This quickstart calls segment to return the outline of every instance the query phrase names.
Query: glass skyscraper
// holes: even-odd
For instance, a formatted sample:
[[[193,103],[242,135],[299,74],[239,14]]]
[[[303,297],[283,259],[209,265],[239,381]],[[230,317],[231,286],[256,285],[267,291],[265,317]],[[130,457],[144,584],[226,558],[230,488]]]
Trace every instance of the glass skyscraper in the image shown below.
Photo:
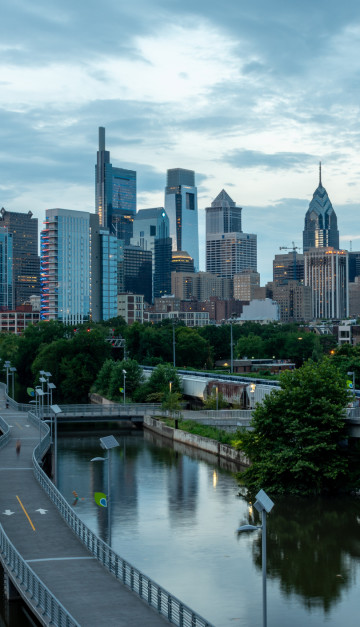
[[[332,247],[337,250],[339,249],[339,232],[337,226],[337,218],[327,193],[326,189],[322,186],[321,175],[321,163],[319,166],[319,184],[314,193],[307,212],[305,216],[305,222],[303,234],[303,251],[304,253],[312,248],[319,248]]]
[[[30,296],[35,295],[40,295],[40,262],[38,252],[38,219],[33,217],[31,211],[25,213],[8,211],[2,208],[0,212],[0,226],[5,226],[12,235],[13,257],[13,305],[18,306],[30,302]]]
[[[14,305],[13,298],[13,237],[6,227],[2,226],[0,228],[0,311],[12,310]]]
[[[136,210],[136,171],[115,167],[110,163],[110,152],[105,149],[105,128],[99,126],[99,148],[97,154],[97,163],[95,167],[95,208],[96,212],[99,216],[99,223],[101,227],[108,227],[111,234],[115,234],[118,239],[124,240],[125,244],[129,244],[132,233],[132,225]]]
[[[82,323],[90,318],[90,214],[86,212],[63,209],[48,209],[41,234],[41,320],[58,319],[65,323],[74,324]]]
[[[169,219],[163,207],[139,210],[136,214],[133,226],[133,236],[131,242],[133,245],[138,246],[145,250],[150,250],[152,254],[152,269],[153,291],[153,298],[171,293],[171,278],[172,242],[169,236]]]
[[[172,245],[173,251],[185,251],[193,258],[195,269],[199,270],[198,216],[197,193],[197,189],[195,185],[195,172],[191,170],[176,168],[167,170],[167,185],[165,191],[165,211],[169,218],[170,226],[170,236],[172,239]]]

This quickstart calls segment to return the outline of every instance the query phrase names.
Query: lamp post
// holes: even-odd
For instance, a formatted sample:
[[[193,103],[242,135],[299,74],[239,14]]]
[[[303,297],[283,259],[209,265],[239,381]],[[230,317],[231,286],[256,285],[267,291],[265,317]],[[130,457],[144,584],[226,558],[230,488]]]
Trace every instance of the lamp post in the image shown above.
[[[16,367],[10,367],[10,371],[12,376],[12,397],[14,400],[14,373],[17,371]]]
[[[266,554],[267,550],[266,541],[266,514],[270,512],[274,505],[272,501],[264,491],[265,490],[260,490],[257,494],[254,506],[261,515],[262,517],[262,525],[256,525],[248,524],[240,526],[236,531],[240,533],[262,529],[262,580],[263,602],[263,627],[267,627],[267,584],[266,575],[267,559]]]
[[[232,321],[230,321],[230,339],[231,357],[230,372],[232,375],[233,371],[233,328]]]
[[[93,462],[96,461],[107,461],[107,501],[106,505],[108,510],[108,543],[111,547],[111,499],[110,495],[111,487],[111,450],[119,445],[119,444],[114,436],[110,435],[102,438],[100,438],[100,447],[107,451],[107,458],[100,457],[96,457],[90,460]]]
[[[256,385],[255,383],[251,383],[249,386],[250,390],[250,409],[253,409],[255,404],[255,395]]]
[[[58,405],[54,404],[56,405],[51,405],[50,408],[53,414],[54,418],[54,482],[56,486],[57,484],[57,419],[58,415],[62,412],[61,408]]]
[[[219,401],[218,388],[218,384],[216,387],[215,385],[216,397],[216,411],[218,411]]]
[[[126,376],[127,372],[124,368],[122,371],[123,375],[123,383],[124,395],[123,402],[125,406],[126,400]]]
[[[11,365],[9,360],[8,362],[8,360],[4,362],[4,369],[6,369],[6,377],[7,393],[8,395],[8,388],[9,380],[8,382],[9,369]]]
[[[38,409],[39,429],[39,449],[40,451],[41,441],[41,424],[43,415],[43,410],[42,405],[43,407],[43,398],[45,394],[43,390],[39,387],[35,387],[35,392],[38,397]]]
[[[173,366],[175,369],[176,365],[176,350],[175,333],[175,322],[173,318],[172,333],[173,331]]]

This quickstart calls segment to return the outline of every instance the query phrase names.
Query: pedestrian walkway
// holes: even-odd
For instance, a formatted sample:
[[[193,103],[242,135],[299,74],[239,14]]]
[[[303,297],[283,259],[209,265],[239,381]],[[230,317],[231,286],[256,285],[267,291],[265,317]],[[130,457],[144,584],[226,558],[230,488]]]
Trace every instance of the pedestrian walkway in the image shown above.
[[[9,539],[42,581],[80,625],[86,627],[114,626],[119,627],[137,626],[142,627],[156,627],[170,623],[161,616],[111,575],[87,550],[67,525],[34,476],[32,461],[33,450],[39,441],[39,430],[27,421],[27,413],[5,408],[5,399],[0,389],[0,414],[11,427],[11,435],[8,444],[0,450],[0,521]],[[20,452],[15,449],[18,440],[21,444]]]

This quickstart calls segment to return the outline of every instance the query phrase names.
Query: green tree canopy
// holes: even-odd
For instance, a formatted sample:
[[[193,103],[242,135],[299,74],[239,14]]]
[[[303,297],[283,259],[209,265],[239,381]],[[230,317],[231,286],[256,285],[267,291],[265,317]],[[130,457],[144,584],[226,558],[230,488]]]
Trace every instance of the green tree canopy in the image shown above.
[[[346,437],[344,415],[345,408],[349,400],[344,378],[326,357],[321,363],[308,361],[300,369],[283,373],[280,377],[280,389],[272,391],[254,411],[252,423],[254,431],[244,433],[240,446],[250,459],[251,465],[245,473],[245,481],[250,490],[262,488],[272,493],[287,493],[302,494],[319,493],[337,489],[345,480],[348,469],[348,456],[340,442]]]

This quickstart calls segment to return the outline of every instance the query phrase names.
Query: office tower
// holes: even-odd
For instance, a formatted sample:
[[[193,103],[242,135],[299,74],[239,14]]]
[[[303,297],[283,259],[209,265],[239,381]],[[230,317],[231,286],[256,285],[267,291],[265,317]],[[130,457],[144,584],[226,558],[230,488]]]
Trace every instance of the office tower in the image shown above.
[[[173,272],[195,272],[194,261],[190,255],[185,251],[172,251],[172,255],[171,270]]]
[[[231,278],[235,275],[245,270],[257,270],[257,235],[241,232],[241,208],[236,206],[234,202],[223,189],[220,193],[206,210],[206,270],[219,276]],[[240,229],[235,231],[228,230],[233,228]]]
[[[310,286],[302,285],[299,281],[289,280],[285,283],[274,284],[272,299],[278,303],[280,311],[280,320],[283,322],[295,322],[308,321],[312,319],[312,290]]]
[[[126,292],[134,294],[142,294],[145,301],[150,305],[152,301],[152,255],[151,251],[147,251],[138,246],[128,245],[118,249],[118,295]]]
[[[304,253],[305,265],[305,285],[310,286],[312,290],[312,319],[340,319],[348,316],[348,255],[346,250],[336,250],[329,247],[327,248],[314,248]]]
[[[305,216],[305,224],[303,234],[303,251],[304,253],[312,248],[317,248],[332,247],[337,250],[339,247],[339,232],[337,226],[337,218],[325,188],[322,186],[321,173],[321,162],[319,168],[319,184],[314,193],[307,212]]]
[[[131,170],[115,167],[110,163],[110,152],[105,149],[105,128],[99,127],[99,148],[97,154],[97,163],[95,167],[95,204],[96,212],[99,216],[99,222],[100,226],[109,228],[111,234],[115,234],[118,239],[124,240],[125,244],[129,244],[132,233],[132,225],[136,210],[136,172]]]
[[[356,277],[360,276],[360,252],[358,251],[349,251],[348,254],[348,258],[349,278],[349,282],[354,282]]]
[[[167,185],[165,191],[165,210],[169,218],[170,224],[170,236],[172,239],[172,245],[173,251],[185,251],[193,258],[194,262],[195,270],[199,269],[198,215],[197,196],[197,189],[195,185],[195,172],[191,170],[176,168],[167,170]]]
[[[235,274],[233,278],[233,291],[234,299],[244,301],[250,301],[255,298],[257,298],[257,291],[260,286],[260,275],[258,272],[251,270],[246,270],[238,274]]]
[[[286,254],[281,254],[275,255],[273,262],[273,281],[275,285],[285,285],[290,281],[298,281],[303,282],[304,278],[304,258],[303,254],[299,254],[294,250]]]
[[[14,304],[13,293],[13,237],[12,235],[5,226],[1,226],[0,229],[0,311],[5,311],[13,308]]]
[[[57,208],[46,210],[46,216],[41,234],[41,320],[57,319],[65,323],[74,324],[82,323],[90,318],[90,278],[91,274],[90,253],[90,213]]]
[[[117,316],[117,261],[118,241],[115,235],[111,235],[108,229],[99,227],[97,215],[90,215],[91,238],[90,251],[91,282],[90,289],[90,303],[91,319],[96,322],[102,320],[108,320]]]
[[[13,257],[13,298],[14,306],[19,306],[30,301],[30,296],[35,295],[40,295],[40,262],[38,252],[38,222],[37,218],[33,218],[31,211],[24,213],[7,211],[3,207],[0,212],[0,226],[5,226],[12,235]]]
[[[131,240],[132,245],[139,246],[144,250],[149,250],[152,254],[152,268],[153,298],[171,293],[171,256],[172,242],[169,236],[169,219],[164,210],[161,206],[160,208],[155,208],[139,210],[134,217],[133,230],[133,236]]]

